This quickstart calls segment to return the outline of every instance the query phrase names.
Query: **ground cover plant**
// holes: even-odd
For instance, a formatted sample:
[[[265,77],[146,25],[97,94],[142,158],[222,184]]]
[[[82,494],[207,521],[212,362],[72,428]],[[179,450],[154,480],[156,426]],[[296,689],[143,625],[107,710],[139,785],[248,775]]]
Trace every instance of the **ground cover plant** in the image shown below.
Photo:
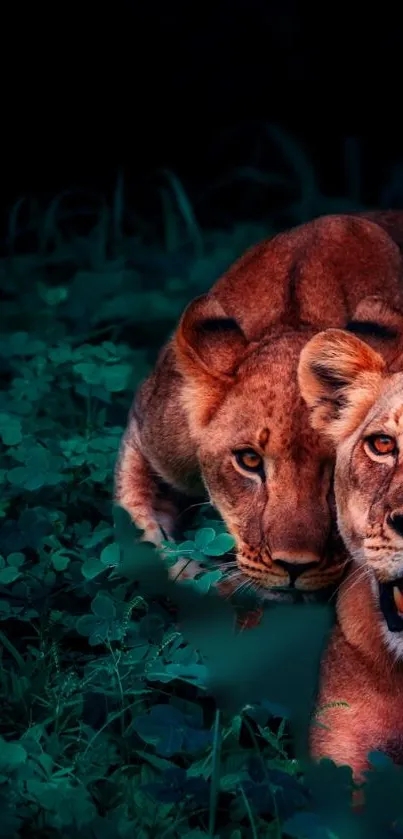
[[[219,600],[213,586],[226,575],[233,542],[210,506],[201,506],[179,546],[167,546],[164,564],[149,546],[137,543],[132,523],[111,503],[114,462],[133,392],[187,302],[210,285],[248,245],[278,229],[273,218],[259,224],[233,224],[220,231],[200,230],[188,198],[174,176],[165,172],[161,194],[163,210],[159,229],[126,234],[123,183],[119,178],[113,203],[94,206],[80,198],[88,219],[66,212],[69,196],[58,196],[42,215],[24,200],[10,213],[9,233],[0,265],[1,315],[0,358],[1,381],[0,406],[0,835],[6,839],[29,837],[176,839],[284,837],[382,837],[402,835],[402,773],[383,755],[373,754],[374,769],[366,805],[360,813],[350,812],[351,772],[326,760],[317,769],[306,762],[306,739],[319,656],[333,617],[329,607],[273,607],[266,611],[257,626],[245,626],[245,610],[255,609],[255,602]],[[297,223],[320,213],[359,207],[356,176],[347,198],[327,199],[320,193],[311,165],[287,137],[282,144],[289,166],[288,224]],[[180,552],[203,563],[203,571],[192,583],[168,582],[166,570]],[[235,176],[257,178],[257,173],[246,170]],[[263,189],[271,178],[258,173]]]

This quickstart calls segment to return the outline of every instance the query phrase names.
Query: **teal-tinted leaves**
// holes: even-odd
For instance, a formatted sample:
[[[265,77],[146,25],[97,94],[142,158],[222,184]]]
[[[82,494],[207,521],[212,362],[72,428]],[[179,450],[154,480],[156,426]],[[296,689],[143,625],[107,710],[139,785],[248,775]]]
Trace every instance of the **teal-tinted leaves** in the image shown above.
[[[188,664],[176,663],[165,663],[159,658],[146,667],[146,676],[149,681],[155,681],[164,683],[168,683],[177,679],[204,689],[208,686],[209,680],[209,672],[207,667],[203,664],[192,663]]]
[[[103,377],[102,381],[107,391],[113,393],[125,390],[127,388],[132,371],[131,365],[127,364],[116,364],[114,365],[103,367]]]
[[[83,361],[75,364],[73,368],[75,373],[87,383],[92,386],[103,386],[107,392],[113,393],[125,390],[127,388],[132,371],[132,366],[127,363],[100,364],[95,361]]]
[[[84,577],[88,580],[92,580],[105,570],[105,567],[98,559],[92,558],[84,561],[81,567],[81,572]]]
[[[203,549],[203,553],[211,557],[217,557],[225,554],[235,546],[235,541],[234,537],[227,533],[223,533],[216,536],[214,540],[210,541]]]
[[[0,585],[8,585],[14,582],[19,578],[20,574],[17,568],[8,566],[4,566],[6,567],[0,568]]]
[[[64,480],[64,476],[61,471],[64,466],[64,462],[61,457],[52,454],[42,446],[38,445],[27,449],[26,456],[25,465],[16,467],[8,471],[7,476],[10,483],[23,489],[30,491],[36,491],[45,486],[54,486],[60,483]]]
[[[120,561],[120,548],[118,544],[114,542],[108,545],[102,550],[100,558],[101,563],[105,566],[109,567],[118,565]]]
[[[199,726],[199,720],[185,714],[170,705],[154,705],[148,715],[139,716],[135,720],[133,726],[136,731],[145,742],[153,746],[158,754],[164,757],[170,757],[179,753],[194,753],[204,749],[211,742],[212,736],[210,731],[203,730]]]
[[[52,564],[55,570],[61,572],[67,569],[70,563],[70,558],[62,549],[55,552],[52,556]]]
[[[20,577],[20,573],[19,569],[23,564],[25,560],[25,555],[18,553],[8,555],[7,564],[5,559],[0,555],[0,585],[9,585],[16,581]]]
[[[102,372],[100,366],[93,362],[80,362],[75,364],[73,368],[75,373],[83,379],[87,384],[92,385],[98,385],[102,383]]]
[[[18,569],[22,567],[25,562],[25,555],[20,552],[12,552],[7,557],[7,564]]]
[[[213,571],[207,571],[199,575],[194,580],[184,581],[186,585],[190,585],[200,594],[207,594],[210,590],[213,587],[222,579],[223,575],[222,571],[218,570]]]
[[[14,770],[22,764],[24,764],[27,758],[27,752],[20,743],[14,742],[7,742],[0,736],[0,773],[7,772]]]
[[[22,440],[22,433],[21,420],[17,417],[7,413],[1,412],[0,415],[0,436],[4,445],[7,446],[14,446],[19,444]]]
[[[88,636],[90,646],[93,646],[104,642],[107,640],[119,640],[122,636],[122,629],[121,622],[116,619],[116,610],[113,601],[106,595],[98,594],[91,603],[92,615],[86,615],[79,618],[76,624],[76,628],[79,633],[84,636]]]
[[[65,778],[61,777],[47,781],[31,780],[27,781],[27,790],[30,796],[46,813],[52,827],[59,831],[70,826],[79,829],[88,824],[94,817],[96,811],[88,792],[82,784],[74,785]]]
[[[7,336],[7,340],[0,340],[0,354],[4,357],[8,358],[15,357],[26,357],[35,356],[43,353],[46,347],[44,342],[29,335],[28,332],[22,331],[12,333]]]
[[[201,528],[196,532],[194,541],[197,549],[203,552],[205,548],[209,545],[215,540],[216,536],[215,530],[212,528]]]

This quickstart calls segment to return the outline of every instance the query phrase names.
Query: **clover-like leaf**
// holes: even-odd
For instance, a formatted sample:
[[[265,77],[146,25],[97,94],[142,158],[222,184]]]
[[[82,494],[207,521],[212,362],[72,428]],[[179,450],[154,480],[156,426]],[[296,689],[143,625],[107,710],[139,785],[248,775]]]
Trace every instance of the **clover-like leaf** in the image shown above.
[[[11,414],[0,412],[0,436],[5,446],[14,446],[19,444],[23,440],[21,421],[18,417],[16,417]]]
[[[188,581],[189,583],[198,593],[202,594],[206,594],[210,591],[211,587],[217,584],[223,575],[222,571],[218,570],[208,571],[202,574],[196,579]]]
[[[116,609],[114,604],[110,597],[106,595],[102,594],[98,594],[94,599],[91,604],[91,608],[93,612],[97,617],[107,620],[111,620],[115,617],[116,613]]]
[[[36,446],[28,449],[25,459],[25,465],[14,468],[8,471],[7,476],[10,483],[21,487],[30,491],[37,491],[43,486],[53,486],[64,480],[64,475],[60,472],[64,465],[63,459],[56,455],[51,454],[48,450],[41,446]]]
[[[0,569],[0,584],[4,585],[8,585],[14,582],[19,578],[20,574],[18,568],[9,566]]]
[[[234,537],[227,533],[223,533],[218,535],[215,539],[207,544],[203,549],[203,553],[209,556],[220,556],[226,553],[230,550],[235,546],[235,541]]]
[[[196,533],[194,541],[197,549],[203,552],[205,548],[215,540],[216,536],[215,529],[208,527],[199,529]]]
[[[84,577],[89,580],[93,579],[101,573],[105,571],[105,566],[97,559],[89,559],[84,561],[81,567],[81,572]]]
[[[18,742],[7,742],[0,736],[0,772],[2,772],[14,769],[25,762],[27,759],[27,752]]]
[[[137,717],[134,722],[134,728],[144,741],[154,746],[158,754],[168,758],[177,753],[182,752],[192,753],[204,749],[212,740],[211,732],[199,728],[198,722],[171,705],[154,705],[148,714]]]
[[[119,564],[120,560],[120,548],[118,544],[114,542],[108,545],[102,550],[100,558],[101,563],[106,566],[115,566]]]
[[[64,571],[69,566],[70,562],[70,557],[61,551],[57,551],[52,556],[52,564],[56,571]]]
[[[7,557],[7,564],[15,568],[21,568],[24,564],[26,560],[25,555],[21,552],[11,552]]]
[[[88,384],[93,385],[97,385],[101,384],[102,380],[102,371],[99,365],[93,362],[79,362],[73,366],[73,371],[77,374]]]
[[[127,388],[132,371],[131,365],[124,363],[126,364],[117,364],[109,366],[108,365],[103,368],[102,375],[102,381],[107,391],[112,393],[122,391]]]

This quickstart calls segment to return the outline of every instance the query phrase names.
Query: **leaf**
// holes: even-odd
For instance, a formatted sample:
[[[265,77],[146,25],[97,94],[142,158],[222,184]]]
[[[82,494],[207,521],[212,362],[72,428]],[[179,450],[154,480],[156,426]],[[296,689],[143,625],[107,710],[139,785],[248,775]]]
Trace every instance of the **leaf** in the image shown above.
[[[236,543],[234,537],[227,533],[223,533],[218,535],[213,541],[206,545],[203,551],[207,556],[220,556],[224,554],[230,550],[234,547]]]
[[[11,584],[21,576],[17,568],[11,567],[6,567],[1,569],[0,570],[0,584],[5,585]]]
[[[11,770],[24,763],[27,759],[27,752],[19,743],[13,742],[7,742],[0,736],[0,768],[2,771],[7,770]]]
[[[108,545],[103,549],[101,553],[100,560],[103,565],[110,566],[117,566],[120,562],[120,548],[118,544],[114,542]]]
[[[7,476],[10,483],[21,487],[30,491],[35,491],[39,489],[43,486],[54,486],[65,479],[60,470],[64,467],[64,461],[61,457],[51,454],[48,450],[41,446],[33,446],[27,450],[23,457],[26,465],[22,466],[16,467],[8,471]]]
[[[5,600],[0,599],[0,618],[4,619],[8,617],[11,613],[11,606],[9,602]]]
[[[221,579],[223,575],[219,569],[215,571],[209,571],[201,575],[198,579],[192,580],[190,582],[194,589],[201,594],[207,594],[212,586],[213,586]]]
[[[101,573],[104,572],[105,568],[98,559],[89,559],[84,562],[81,567],[81,572],[84,577],[89,580],[93,579]]]
[[[12,552],[7,557],[7,564],[12,567],[19,568],[23,566],[26,560],[26,558],[24,554],[20,552]]]
[[[70,562],[70,557],[65,554],[61,552],[56,552],[52,557],[52,564],[56,571],[64,571],[69,566]]]
[[[105,620],[111,620],[115,617],[116,611],[115,606],[111,598],[107,596],[99,593],[91,603],[91,608],[93,612],[96,616]]]
[[[131,364],[118,364],[116,365],[104,367],[102,377],[104,385],[107,391],[112,393],[122,391],[127,388],[132,370]]]
[[[88,384],[93,385],[97,385],[101,384],[102,380],[102,371],[100,367],[96,364],[92,362],[81,362],[74,365],[73,368],[74,372],[80,376]]]
[[[195,541],[196,548],[203,552],[207,545],[211,544],[216,537],[215,529],[211,528],[201,528],[196,532],[194,541]]]
[[[288,818],[283,824],[283,830],[288,834],[296,839],[330,839],[330,832],[322,823],[319,816],[313,812],[301,811]]]
[[[21,424],[21,420],[13,415],[5,413],[0,413],[0,436],[5,446],[12,446],[17,445],[21,442],[23,438]]]
[[[166,757],[170,757],[182,751],[190,753],[204,749],[211,741],[211,732],[199,728],[196,721],[171,705],[156,704],[152,708],[148,715],[141,715],[134,720],[133,727],[145,742],[154,745],[157,753]]]

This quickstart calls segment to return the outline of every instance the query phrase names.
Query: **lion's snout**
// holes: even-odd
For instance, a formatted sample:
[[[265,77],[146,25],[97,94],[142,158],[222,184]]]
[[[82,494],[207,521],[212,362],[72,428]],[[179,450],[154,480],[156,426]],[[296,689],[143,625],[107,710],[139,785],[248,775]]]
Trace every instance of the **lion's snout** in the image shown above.
[[[306,572],[316,568],[320,561],[320,556],[312,554],[304,554],[300,552],[295,554],[291,552],[284,552],[279,555],[272,555],[272,561],[275,566],[285,571],[288,576],[290,585],[294,586],[299,577]]]

